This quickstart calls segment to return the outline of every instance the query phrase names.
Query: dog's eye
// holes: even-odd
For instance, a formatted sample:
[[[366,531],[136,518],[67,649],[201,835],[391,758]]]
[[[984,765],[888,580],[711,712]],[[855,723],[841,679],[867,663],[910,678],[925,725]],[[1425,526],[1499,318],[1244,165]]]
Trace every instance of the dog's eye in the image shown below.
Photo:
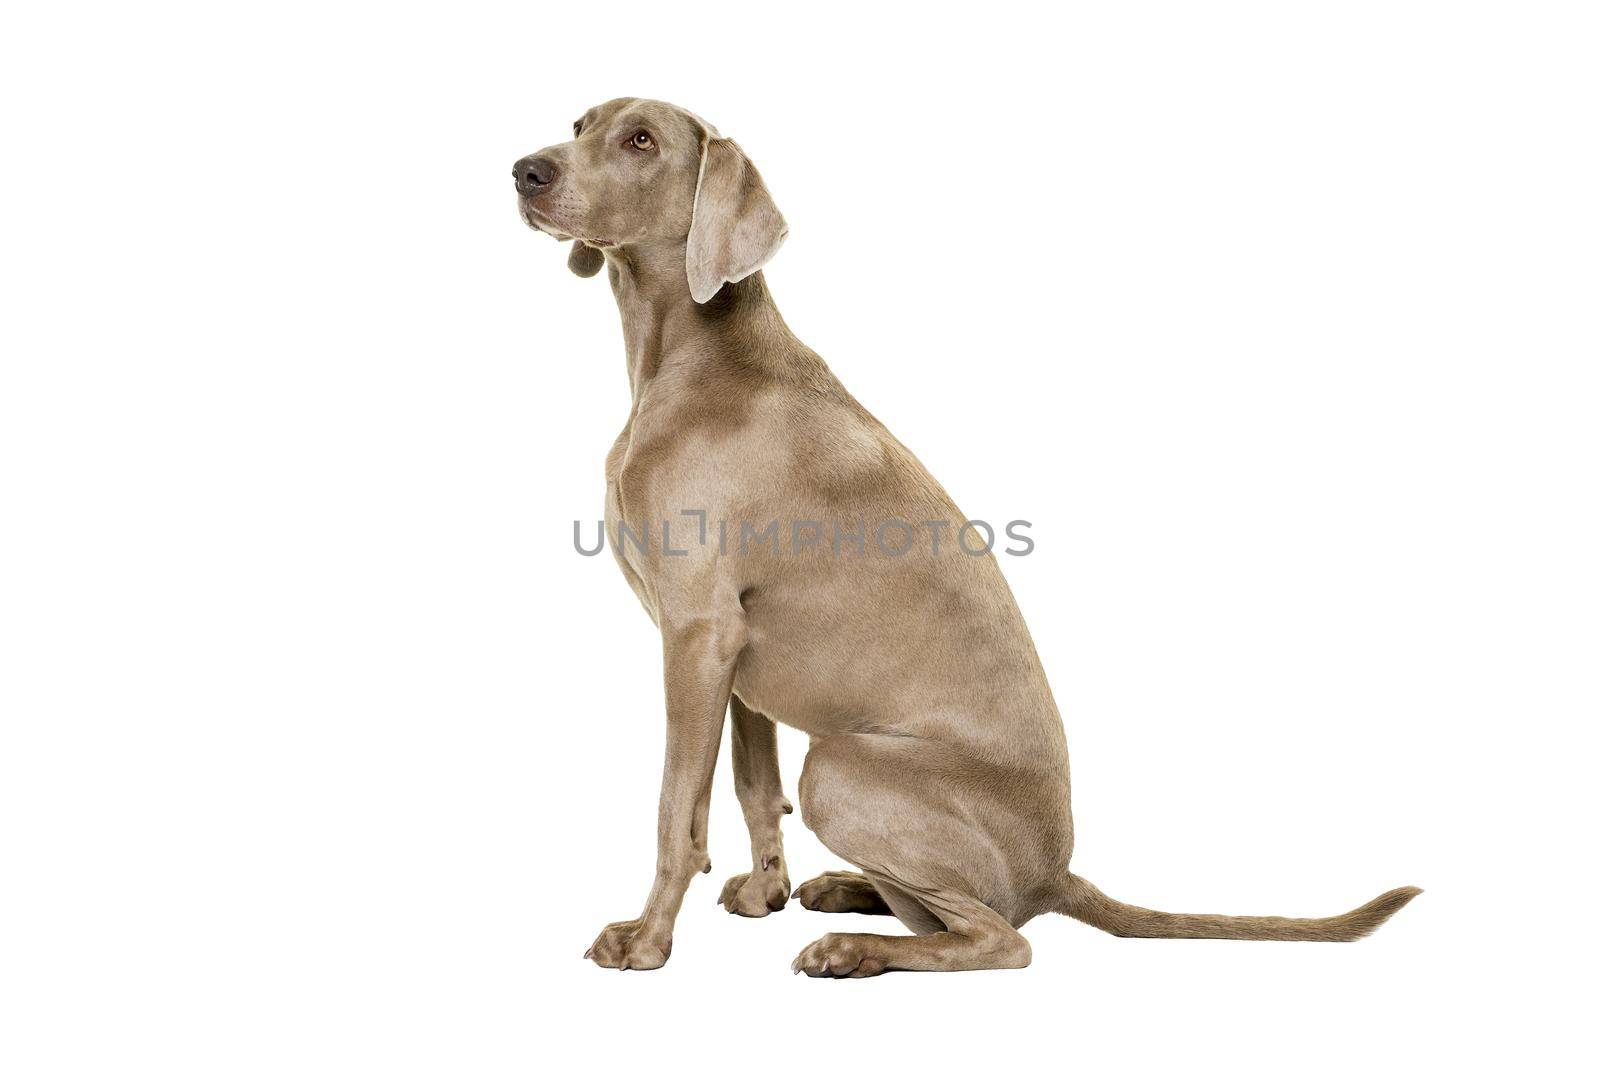
[[[654,141],[648,132],[641,130],[633,135],[629,142],[632,147],[641,151],[650,151],[654,146]]]

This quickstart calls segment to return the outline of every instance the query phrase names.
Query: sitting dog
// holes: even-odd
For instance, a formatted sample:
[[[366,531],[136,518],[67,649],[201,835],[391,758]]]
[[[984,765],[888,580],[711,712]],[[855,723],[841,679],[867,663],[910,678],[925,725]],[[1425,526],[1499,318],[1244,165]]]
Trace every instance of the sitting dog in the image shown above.
[[[725,718],[731,719],[734,783],[751,835],[752,869],[727,881],[720,900],[731,913],[762,917],[791,898],[778,823],[792,809],[781,789],[774,723],[805,731],[812,739],[798,787],[804,825],[860,872],[827,872],[795,893],[806,909],[894,914],[913,936],[832,933],[803,948],[792,967],[811,976],[866,977],[889,971],[1026,967],[1032,952],[1018,928],[1040,912],[1062,912],[1121,937],[1350,941],[1370,933],[1421,891],[1399,887],[1342,916],[1313,919],[1163,913],[1120,903],[1068,869],[1074,842],[1064,728],[1027,628],[992,553],[935,479],[790,331],[760,273],[787,236],[786,222],[742,149],[691,112],[659,102],[624,97],[593,108],[574,124],[574,138],[516,161],[514,175],[520,213],[528,226],[573,244],[568,266],[582,277],[606,268],[621,314],[633,405],[606,463],[606,521],[619,567],[662,634],[667,730],[655,880],[639,918],[606,925],[585,955],[604,968],[651,969],[669,958],[676,915],[693,874],[709,869],[706,832],[710,790]]]

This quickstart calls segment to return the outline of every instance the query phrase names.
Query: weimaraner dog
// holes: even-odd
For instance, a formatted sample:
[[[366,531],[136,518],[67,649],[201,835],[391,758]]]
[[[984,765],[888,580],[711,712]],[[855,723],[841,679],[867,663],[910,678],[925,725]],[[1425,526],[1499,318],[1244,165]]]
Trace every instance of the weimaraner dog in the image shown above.
[[[1032,951],[1018,929],[1041,912],[1062,912],[1121,937],[1349,941],[1368,935],[1421,890],[1399,887],[1342,916],[1313,919],[1163,913],[1115,901],[1068,868],[1074,842],[1064,729],[1029,633],[986,540],[909,450],[857,402],[779,315],[761,272],[786,237],[786,223],[742,149],[695,115],[665,103],[623,97],[588,110],[574,125],[574,138],[520,159],[513,168],[520,213],[529,227],[574,243],[568,266],[585,278],[605,267],[620,310],[632,399],[627,421],[606,460],[606,525],[621,570],[662,634],[667,729],[654,883],[639,917],[605,926],[586,955],[602,967],[651,970],[668,960],[676,917],[692,875],[709,869],[706,816],[724,719],[731,718],[734,783],[751,834],[752,870],[727,880],[720,901],[730,913],[762,917],[791,899],[778,822],[793,810],[780,785],[775,722],[805,731],[812,738],[798,788],[804,825],[860,872],[828,872],[801,885],[795,895],[808,910],[894,914],[913,936],[830,933],[801,950],[792,967],[811,976],[866,977],[889,971],[1026,967]]]

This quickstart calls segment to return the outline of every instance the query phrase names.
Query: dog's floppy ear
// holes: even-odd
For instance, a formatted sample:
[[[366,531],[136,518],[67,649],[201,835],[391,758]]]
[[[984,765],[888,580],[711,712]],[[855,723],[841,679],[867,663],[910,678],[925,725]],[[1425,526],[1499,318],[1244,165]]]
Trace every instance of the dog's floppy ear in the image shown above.
[[[711,299],[725,282],[738,282],[760,269],[771,259],[787,236],[787,226],[754,166],[732,140],[710,136],[705,143],[686,251],[686,268],[692,299],[701,304]]]
[[[580,277],[593,277],[604,265],[604,255],[600,250],[580,241],[574,241],[568,260],[569,269]]]

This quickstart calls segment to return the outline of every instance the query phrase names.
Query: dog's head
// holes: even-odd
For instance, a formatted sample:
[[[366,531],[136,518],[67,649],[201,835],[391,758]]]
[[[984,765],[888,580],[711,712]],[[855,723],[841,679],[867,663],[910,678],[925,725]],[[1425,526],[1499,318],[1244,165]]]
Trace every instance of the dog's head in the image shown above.
[[[622,98],[592,108],[574,123],[574,139],[519,159],[513,169],[520,213],[529,226],[561,239],[576,241],[568,264],[579,276],[591,276],[603,265],[603,251],[647,243],[682,244],[689,289],[696,302],[707,302],[726,282],[737,282],[758,270],[773,257],[788,231],[757,170],[733,141],[721,138],[713,127],[684,109],[656,101]]]

